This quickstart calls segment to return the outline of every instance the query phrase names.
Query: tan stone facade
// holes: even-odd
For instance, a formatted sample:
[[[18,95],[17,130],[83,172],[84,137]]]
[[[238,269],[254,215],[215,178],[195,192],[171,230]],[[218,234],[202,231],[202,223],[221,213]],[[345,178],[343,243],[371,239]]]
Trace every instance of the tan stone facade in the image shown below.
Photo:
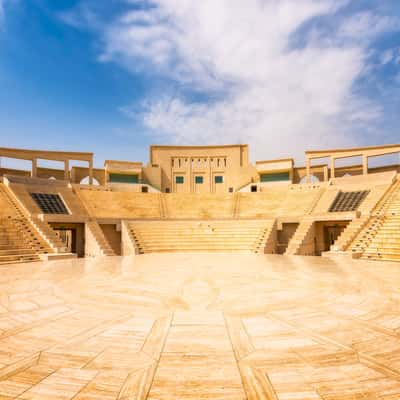
[[[106,160],[103,168],[93,168],[93,153],[62,152],[52,151],[0,148],[0,157],[12,158],[31,161],[32,165],[31,170],[18,170],[0,166],[0,176],[13,175],[46,179],[54,179],[68,181],[75,184],[90,184],[94,182],[102,186],[107,186],[135,192],[207,193],[225,193],[241,191],[247,192],[261,191],[270,186],[321,182],[347,175],[364,175],[371,173],[390,171],[400,171],[399,163],[380,167],[368,166],[368,159],[400,152],[400,145],[389,145],[357,148],[309,151],[305,152],[305,166],[296,166],[292,158],[258,161],[253,164],[249,161],[249,145],[239,144],[235,145],[205,146],[171,146],[151,145],[148,165],[134,161]],[[37,165],[39,159],[56,161],[64,163],[64,169],[43,168]],[[336,166],[334,161],[358,156],[362,162],[347,166]],[[88,162],[88,167],[70,166],[73,160]],[[319,160],[318,165],[312,165],[312,160]],[[320,162],[328,159],[326,163]]]
[[[248,183],[253,176],[255,179],[257,174],[253,166],[249,163],[248,150],[248,145],[230,145],[228,146],[151,146],[150,151],[150,159],[149,168],[159,168],[161,171],[161,190],[164,192],[169,192],[181,193],[185,192],[204,193],[217,193],[232,192],[237,190],[242,186]]]

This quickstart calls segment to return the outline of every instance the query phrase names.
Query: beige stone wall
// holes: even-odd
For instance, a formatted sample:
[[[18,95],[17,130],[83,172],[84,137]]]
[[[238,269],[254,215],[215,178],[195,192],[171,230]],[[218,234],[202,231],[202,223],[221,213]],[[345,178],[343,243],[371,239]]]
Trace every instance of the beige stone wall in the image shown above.
[[[143,179],[147,182],[148,182],[156,188],[156,189],[161,190],[162,184],[162,169],[159,167],[154,167],[150,165],[149,165],[143,168]]]
[[[224,193],[228,192],[230,188],[234,191],[257,177],[257,173],[254,167],[249,164],[248,155],[248,149],[247,145],[234,145],[230,146],[152,146],[150,150],[150,163],[148,168],[161,168],[161,183],[160,188],[164,193],[168,188],[170,192],[185,193]],[[216,183],[215,176],[222,176],[223,183]],[[183,177],[183,183],[176,183],[176,177]],[[196,183],[196,177],[202,177],[203,183]],[[150,183],[153,177],[148,174]]]

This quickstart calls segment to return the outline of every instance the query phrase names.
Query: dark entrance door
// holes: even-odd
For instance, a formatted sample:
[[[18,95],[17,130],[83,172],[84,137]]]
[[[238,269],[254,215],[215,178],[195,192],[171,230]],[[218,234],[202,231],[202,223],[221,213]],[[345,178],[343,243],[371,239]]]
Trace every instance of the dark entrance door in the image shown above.
[[[344,226],[336,225],[332,226],[325,226],[324,229],[324,251],[328,251],[330,250],[330,246],[333,245],[342,232],[344,228]]]

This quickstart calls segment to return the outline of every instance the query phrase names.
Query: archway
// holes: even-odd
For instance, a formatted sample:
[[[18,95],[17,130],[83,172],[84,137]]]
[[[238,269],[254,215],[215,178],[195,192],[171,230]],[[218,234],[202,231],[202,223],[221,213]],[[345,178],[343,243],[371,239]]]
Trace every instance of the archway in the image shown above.
[[[319,183],[320,181],[318,177],[314,175],[310,175],[310,182],[308,182],[312,184],[316,183]],[[305,176],[301,178],[300,183],[300,184],[304,184],[308,183],[307,180],[307,176]]]
[[[80,182],[80,184],[84,185],[88,185],[89,183],[89,176],[87,176],[83,178]],[[93,178],[93,185],[99,186],[100,184],[96,178]]]

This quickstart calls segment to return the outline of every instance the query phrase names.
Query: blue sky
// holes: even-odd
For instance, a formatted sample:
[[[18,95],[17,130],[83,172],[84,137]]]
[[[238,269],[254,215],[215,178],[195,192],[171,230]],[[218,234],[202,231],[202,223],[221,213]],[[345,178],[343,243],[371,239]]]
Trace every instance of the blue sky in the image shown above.
[[[294,155],[300,161],[305,149],[400,142],[400,2],[396,0],[357,1],[317,0],[204,0],[200,2],[192,0],[103,0],[0,0],[0,146],[94,151],[98,167],[105,159],[148,160],[148,147],[151,143],[168,144],[249,143],[253,160]]]

